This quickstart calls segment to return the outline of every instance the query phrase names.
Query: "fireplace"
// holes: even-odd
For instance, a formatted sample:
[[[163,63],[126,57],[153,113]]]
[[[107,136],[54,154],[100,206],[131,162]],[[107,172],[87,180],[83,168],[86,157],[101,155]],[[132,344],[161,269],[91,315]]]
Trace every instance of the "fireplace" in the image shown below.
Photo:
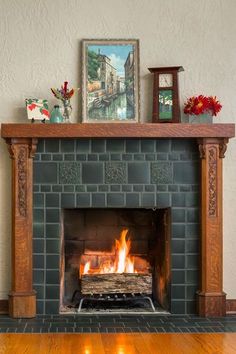
[[[12,197],[12,288],[9,297],[10,315],[14,317],[34,317],[36,313],[41,314],[59,313],[60,303],[60,246],[62,240],[61,219],[66,209],[146,209],[171,210],[170,237],[170,270],[171,278],[169,304],[171,313],[176,314],[198,313],[203,316],[221,316],[225,314],[225,294],[222,289],[222,163],[228,140],[234,136],[234,125],[230,124],[197,125],[183,124],[93,124],[55,125],[53,130],[50,125],[2,124],[2,135],[7,141],[12,160],[13,186]]]
[[[120,208],[116,209],[93,208],[89,209],[64,209],[63,215],[60,279],[60,313],[80,312],[95,311],[147,311],[170,310],[171,270],[170,233],[171,227],[170,208],[160,209]]]

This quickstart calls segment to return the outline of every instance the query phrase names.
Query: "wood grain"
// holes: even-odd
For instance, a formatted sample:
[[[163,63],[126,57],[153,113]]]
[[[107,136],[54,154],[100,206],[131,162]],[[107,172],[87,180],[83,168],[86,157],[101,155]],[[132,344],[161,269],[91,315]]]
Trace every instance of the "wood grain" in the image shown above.
[[[136,333],[134,334],[0,334],[0,354],[20,354],[24,353],[37,354],[65,354],[69,353],[94,354],[170,354],[210,354],[214,353],[221,354],[231,354],[236,353],[236,333],[229,333],[219,334],[215,333],[203,334],[152,334]]]
[[[225,155],[221,153],[226,151],[226,143],[225,139],[213,139],[207,138],[198,140],[201,158],[201,254],[200,252],[201,262],[200,268],[201,273],[199,290],[197,294],[198,306],[198,312],[200,316],[224,316],[226,313],[226,295],[223,291],[223,241],[222,216],[223,212],[222,199],[223,182],[222,177],[222,157]]]
[[[162,138],[188,138],[211,137],[218,137],[231,138],[235,136],[235,124],[194,124],[146,123],[101,123],[65,124],[16,124],[1,124],[1,136],[4,138],[82,138]]]
[[[36,294],[32,286],[32,182],[32,158],[36,149],[37,139],[8,139],[7,143],[12,161],[12,284],[11,291],[9,295],[9,312],[12,317],[34,317],[36,313]]]

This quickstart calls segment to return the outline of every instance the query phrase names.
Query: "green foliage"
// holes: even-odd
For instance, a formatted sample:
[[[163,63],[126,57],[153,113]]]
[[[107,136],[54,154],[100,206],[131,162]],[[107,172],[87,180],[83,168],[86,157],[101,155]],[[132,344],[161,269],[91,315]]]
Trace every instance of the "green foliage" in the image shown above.
[[[97,73],[99,66],[98,59],[98,55],[93,51],[88,50],[88,80],[98,80],[98,73]]]

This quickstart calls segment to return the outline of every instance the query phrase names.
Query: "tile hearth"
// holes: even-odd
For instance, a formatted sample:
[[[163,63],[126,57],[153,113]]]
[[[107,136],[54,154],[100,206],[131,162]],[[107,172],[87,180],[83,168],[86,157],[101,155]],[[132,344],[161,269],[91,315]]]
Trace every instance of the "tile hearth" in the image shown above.
[[[0,333],[135,333],[139,332],[146,333],[213,333],[236,332],[236,316],[231,316],[216,318],[204,318],[193,316],[177,316],[173,315],[169,316],[163,315],[155,316],[157,315],[115,315],[111,316],[101,315],[66,315],[61,316],[57,315],[41,315],[33,319],[11,319],[7,316],[0,316]]]

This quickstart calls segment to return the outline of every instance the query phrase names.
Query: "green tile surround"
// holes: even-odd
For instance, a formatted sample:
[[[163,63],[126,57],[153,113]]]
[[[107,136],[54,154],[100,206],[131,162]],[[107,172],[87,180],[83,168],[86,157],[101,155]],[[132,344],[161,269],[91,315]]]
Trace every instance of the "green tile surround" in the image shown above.
[[[46,314],[58,313],[59,303],[59,265],[60,243],[60,226],[61,208],[115,208],[159,208],[172,207],[172,290],[171,313],[176,314],[187,314],[196,313],[195,306],[195,293],[198,284],[199,224],[199,158],[196,144],[194,140],[166,139],[159,140],[151,139],[48,139],[39,141],[34,163],[34,196],[33,203],[34,207],[33,232],[33,279],[34,287],[37,291],[37,313]]]

